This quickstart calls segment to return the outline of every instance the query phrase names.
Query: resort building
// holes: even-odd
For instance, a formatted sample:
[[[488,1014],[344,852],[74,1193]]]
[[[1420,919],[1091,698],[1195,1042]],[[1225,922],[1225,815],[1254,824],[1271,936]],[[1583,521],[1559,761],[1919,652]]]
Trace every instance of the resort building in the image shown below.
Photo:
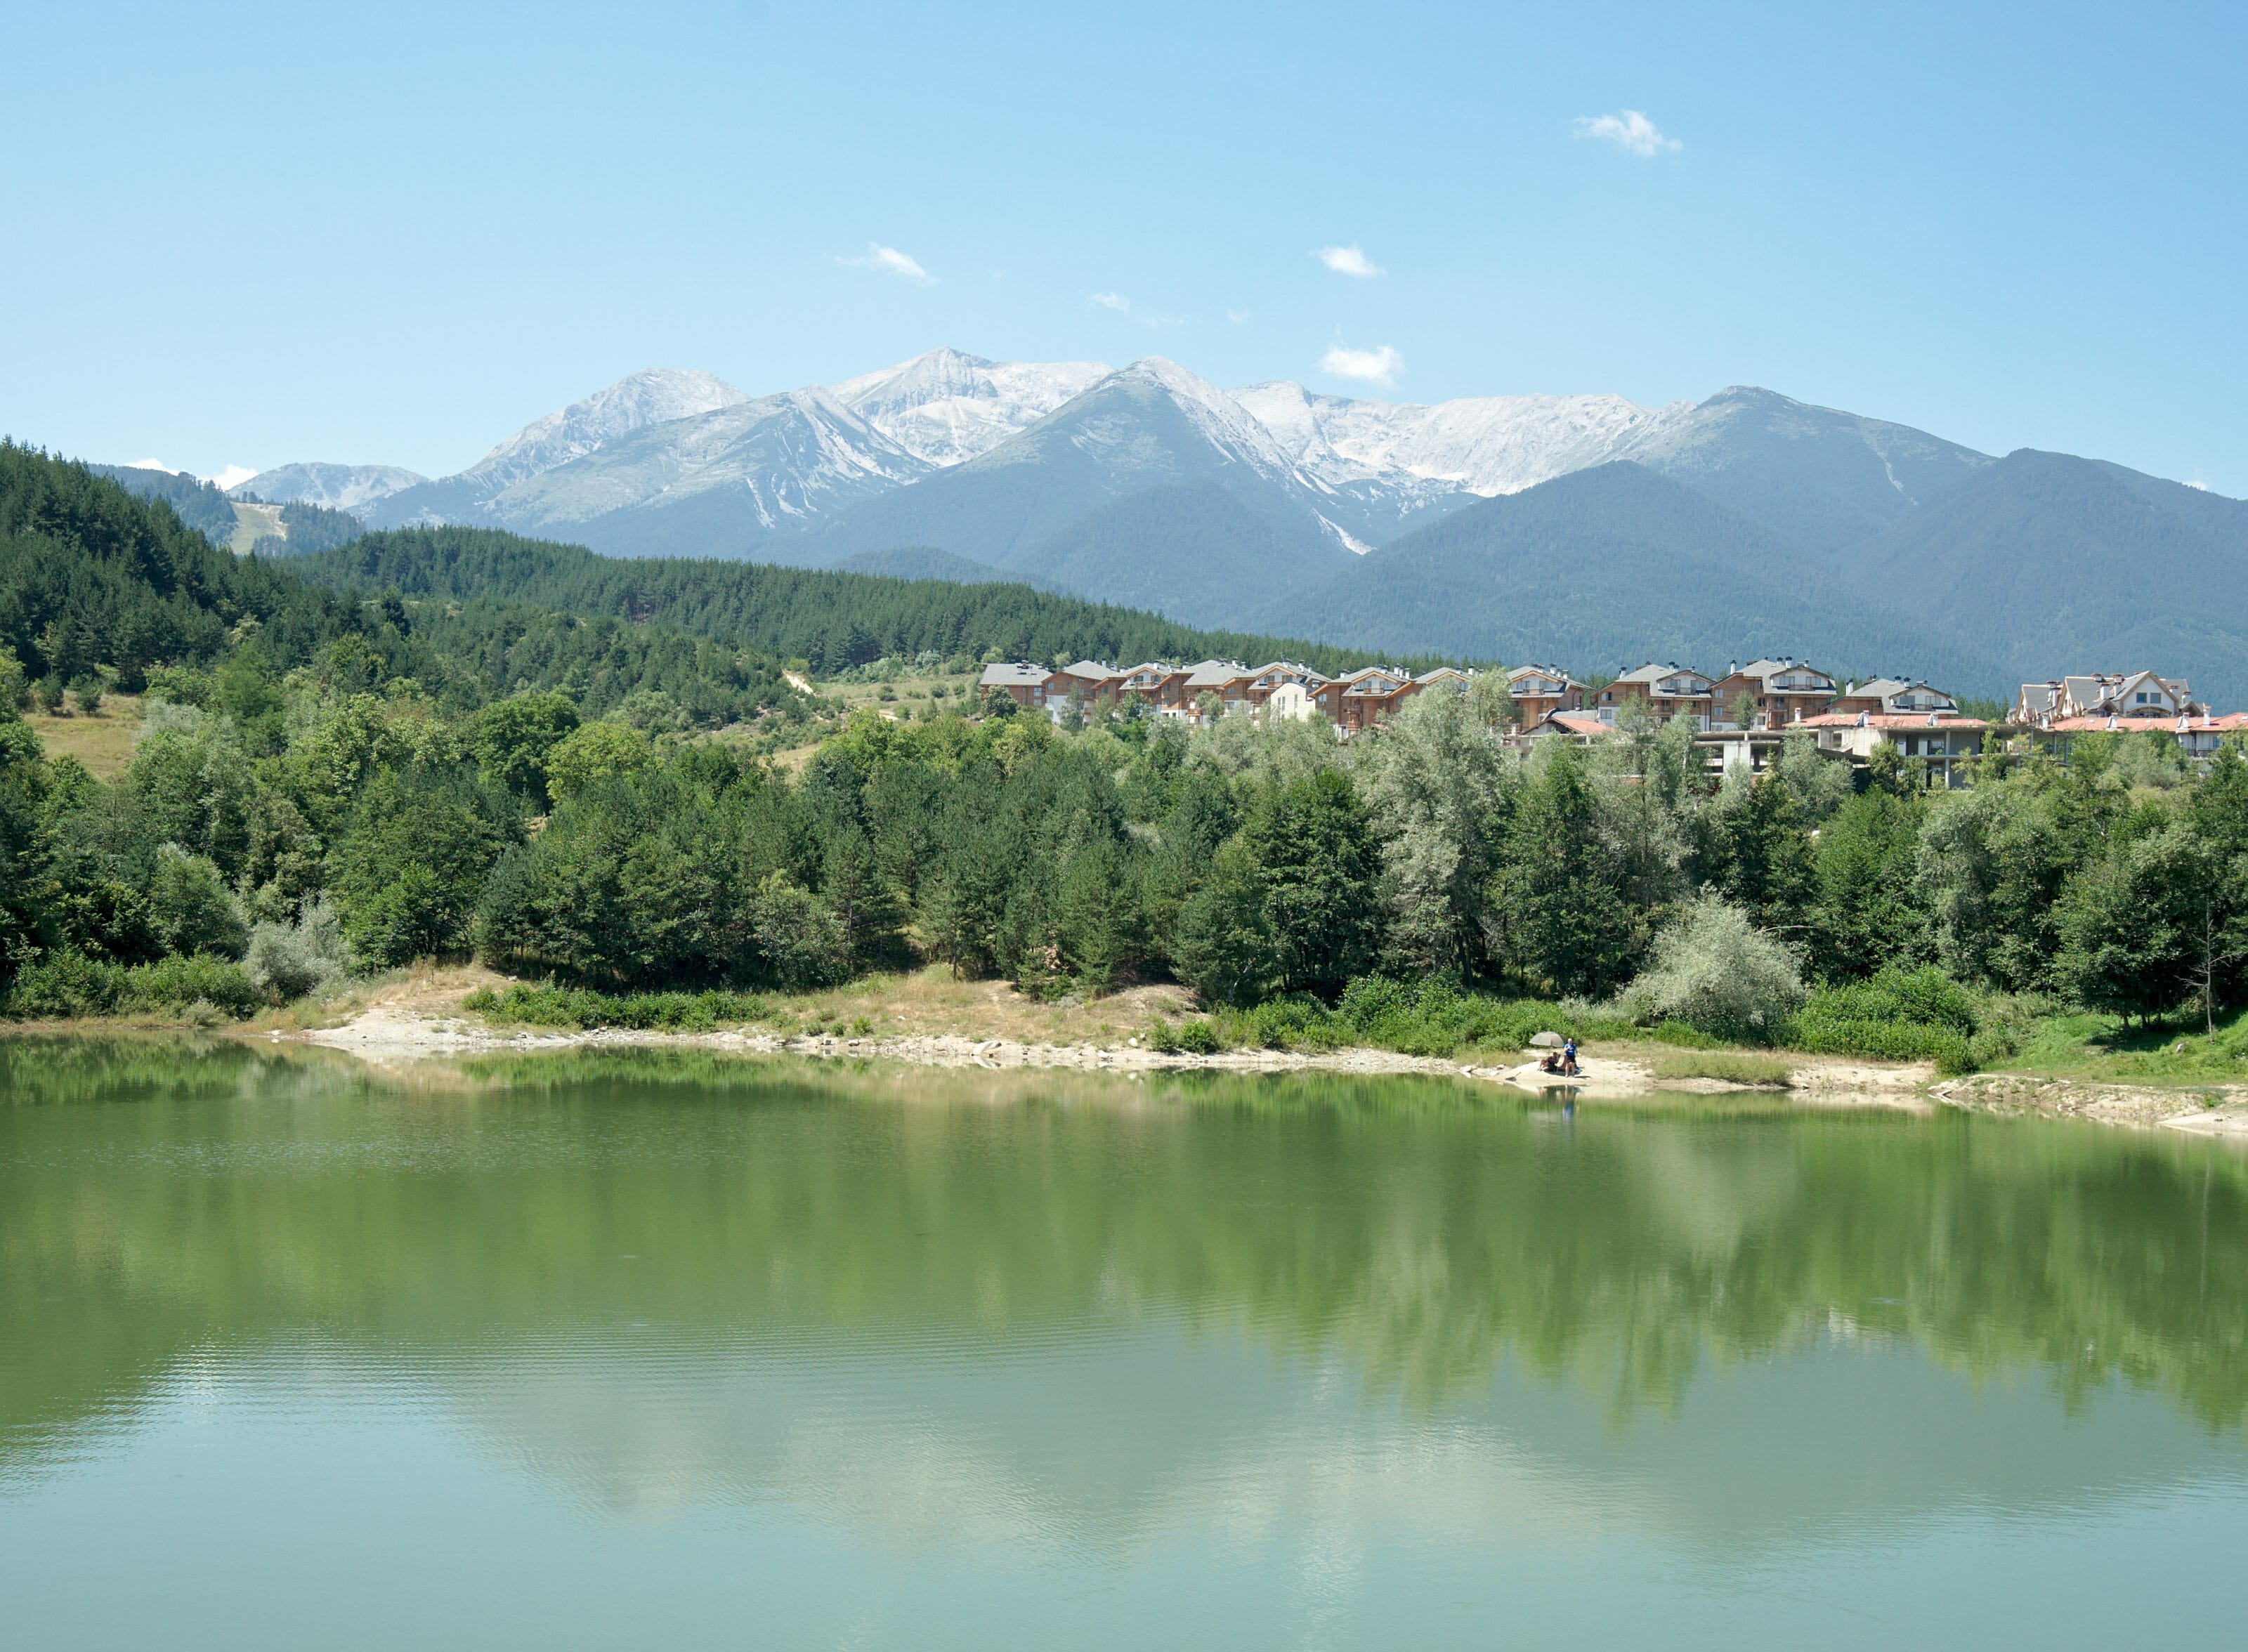
[[[986,665],[979,678],[979,689],[1003,689],[1019,706],[1041,709],[1045,708],[1045,688],[1052,674],[1048,668],[1024,662]]]
[[[1804,720],[1800,725],[1811,732],[1821,750],[1847,754],[1854,763],[1864,764],[1879,746],[1888,744],[1907,760],[1926,766],[1932,780],[1948,787],[1964,783],[1968,761],[1980,752],[1984,734],[1992,726],[1983,720],[1929,712],[1917,715],[1870,711],[1847,712],[1839,710]]]
[[[1695,719],[1696,728],[1706,730],[1711,723],[1715,680],[1689,668],[1680,668],[1675,662],[1662,666],[1650,663],[1621,675],[1598,691],[1593,707],[1603,720],[1612,722],[1624,706],[1637,702],[1657,723],[1682,716]]]
[[[1311,668],[1286,661],[1276,661],[1258,668],[1249,676],[1244,695],[1251,706],[1261,708],[1279,688],[1291,685],[1303,689],[1307,696],[1328,679]]]
[[[1360,731],[1394,712],[1417,688],[1411,675],[1395,668],[1367,667],[1324,682],[1313,694],[1323,714],[1347,737]]]
[[[1517,727],[1527,730],[1552,713],[1580,709],[1584,706],[1585,688],[1558,668],[1547,666],[1521,666],[1507,672],[1507,689],[1514,706]]]
[[[1827,708],[1833,713],[1857,714],[1862,712],[1876,716],[1956,715],[1959,708],[1954,697],[1922,681],[1900,677],[1880,677],[1847,688]]]
[[[1731,669],[1713,687],[1713,716],[1721,722],[1746,729],[1776,729],[1826,711],[1836,699],[1836,683],[1831,676],[1791,658],[1778,660],[1762,659]],[[1737,709],[1745,709],[1746,716],[1736,716]]]
[[[2214,757],[2229,736],[2248,736],[2248,712],[2214,716],[2204,714],[2174,717],[2117,716],[2053,718],[2027,730],[2033,740],[2042,739],[2049,749],[2065,757],[2070,743],[2079,735],[2101,733],[2145,733],[2174,739],[2188,758],[2204,764]]]
[[[1193,668],[1152,661],[1131,668],[1124,674],[1123,690],[1138,697],[1157,711],[1175,714],[1189,707],[1183,687]]]
[[[1516,750],[1528,751],[1542,738],[1556,736],[1579,746],[1589,746],[1618,735],[1613,721],[1604,719],[1595,709],[1552,710],[1534,723],[1523,726],[1507,737],[1506,744]]]
[[[2130,718],[2175,717],[2207,714],[2208,707],[2196,703],[2185,679],[2166,679],[2147,670],[2121,674],[2088,674],[2021,685],[2013,715],[2014,723],[2025,728],[2046,729],[2060,722],[2114,716]]]

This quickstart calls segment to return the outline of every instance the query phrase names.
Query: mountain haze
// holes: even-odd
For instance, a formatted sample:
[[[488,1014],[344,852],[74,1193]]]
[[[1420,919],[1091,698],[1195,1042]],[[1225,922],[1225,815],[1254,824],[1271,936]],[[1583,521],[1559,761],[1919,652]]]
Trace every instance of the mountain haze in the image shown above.
[[[1617,453],[1683,483],[1813,549],[1833,551],[1881,529],[1991,463],[1988,456],[1905,427],[1792,401],[1768,390],[1735,386],[1652,428]]]
[[[1328,640],[1347,634],[1367,645],[1402,651],[1415,646],[1476,659],[1562,661],[1586,669],[1621,671],[1650,661],[1690,662],[1705,670],[1762,654],[1816,657],[1840,668],[1888,669],[1902,663],[1920,672],[1984,682],[1992,670],[1988,659],[1950,639],[1936,644],[1913,620],[1855,589],[1818,578],[1799,545],[1675,480],[1621,460],[1471,504],[1375,551],[1327,583],[1255,611],[1261,627]]]
[[[230,496],[252,498],[276,504],[298,503],[356,513],[380,499],[428,481],[427,477],[399,466],[346,464],[304,461],[259,472],[228,490]]]
[[[1744,386],[1655,408],[1609,394],[1478,397],[1425,405],[1319,394],[1286,380],[1224,391],[1160,356],[1114,371],[1098,362],[1006,363],[945,348],[840,383],[752,398],[707,374],[641,373],[535,422],[459,475],[396,488],[371,467],[282,467],[248,485],[327,490],[371,524],[456,522],[572,539],[615,554],[712,557],[980,579],[1001,577],[1216,627],[1267,625],[1395,648],[1552,658],[1592,668],[1676,655],[1709,667],[1760,651],[1944,676],[1963,691],[2005,694],[2025,677],[2146,664],[2183,673],[2220,703],[2248,700],[2245,505],[2113,466],[2059,455],[1988,456],[1922,431]]]
[[[2102,462],[2025,449],[1997,461],[1856,546],[1844,560],[1861,589],[1909,607],[1931,634],[1990,655],[2005,682],[2042,679],[2065,669],[2153,668],[2187,677],[2197,693],[2224,708],[2248,703],[2248,504]]]

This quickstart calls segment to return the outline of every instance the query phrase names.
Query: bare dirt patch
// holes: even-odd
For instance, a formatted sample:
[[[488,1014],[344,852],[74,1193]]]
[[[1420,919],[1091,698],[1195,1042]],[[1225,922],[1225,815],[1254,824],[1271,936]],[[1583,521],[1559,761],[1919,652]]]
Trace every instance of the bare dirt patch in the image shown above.
[[[1967,1109],[2007,1114],[2036,1114],[2143,1128],[2165,1128],[2200,1135],[2248,1137],[2248,1085],[2210,1085],[2176,1087],[2105,1084],[2015,1073],[1996,1073],[1946,1080],[1933,1086],[1931,1093],[1945,1103]]]

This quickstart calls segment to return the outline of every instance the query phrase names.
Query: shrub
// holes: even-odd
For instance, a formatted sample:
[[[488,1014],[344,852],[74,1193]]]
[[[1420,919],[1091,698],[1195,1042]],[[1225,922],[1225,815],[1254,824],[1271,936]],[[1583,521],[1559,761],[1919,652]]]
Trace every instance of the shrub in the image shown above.
[[[643,1031],[708,1032],[766,1018],[767,1004],[757,996],[720,991],[614,995],[551,984],[514,984],[498,992],[482,987],[463,999],[463,1007],[497,1021],[534,1025],[573,1028],[613,1027]]]
[[[1197,1054],[1215,1054],[1225,1047],[1215,1025],[1209,1018],[1197,1017],[1184,1020],[1177,1031],[1177,1045],[1186,1052]]]
[[[750,903],[750,922],[755,941],[772,978],[786,990],[806,991],[837,984],[853,973],[847,938],[840,919],[827,901],[790,881],[785,873],[775,871],[760,886]]]
[[[232,1017],[248,1016],[265,1002],[264,995],[239,964],[206,956],[171,956],[133,968],[65,953],[52,955],[20,971],[6,999],[5,1014],[13,1018],[55,1018],[138,1013],[176,1013],[200,1003]]]
[[[2000,1026],[1979,1031],[1974,1001],[1967,991],[1935,967],[1886,970],[1863,982],[1824,988],[1810,996],[1790,1032],[1790,1042],[1808,1052],[1901,1061],[1933,1060],[1945,1074],[1962,1074],[2012,1052],[2012,1038]]]
[[[175,1011],[202,1003],[236,1018],[249,1016],[265,1002],[264,995],[241,964],[204,955],[171,956],[127,970],[119,1007],[126,1011]]]
[[[1651,965],[1627,990],[1621,1001],[1637,1018],[1677,1021],[1717,1036],[1770,1041],[1806,998],[1795,949],[1756,929],[1744,913],[1717,897],[1706,896],[1693,903],[1678,922],[1656,938]]]
[[[1176,1053],[1182,1047],[1177,1032],[1169,1022],[1160,1017],[1152,1018],[1144,1035],[1145,1042],[1151,1050],[1164,1054]]]
[[[323,901],[306,908],[293,924],[264,921],[252,927],[244,965],[252,981],[284,1001],[305,995],[348,974],[350,959],[334,909]]]
[[[126,970],[122,966],[69,953],[52,954],[19,971],[8,995],[5,1011],[12,1018],[58,1018],[114,1013],[123,995]]]

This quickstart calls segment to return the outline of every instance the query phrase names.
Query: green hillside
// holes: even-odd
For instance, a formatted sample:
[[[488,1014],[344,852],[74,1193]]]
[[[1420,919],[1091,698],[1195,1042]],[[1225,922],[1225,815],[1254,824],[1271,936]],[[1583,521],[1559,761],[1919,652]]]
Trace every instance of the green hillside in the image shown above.
[[[1354,567],[1356,557],[1339,543],[1300,531],[1285,531],[1214,481],[1200,480],[1153,488],[1095,508],[1066,527],[1015,552],[1004,565],[1057,590],[1158,612],[1194,624],[1223,625],[1255,610],[1259,600],[1310,586]]]
[[[458,601],[511,601],[604,620],[661,623],[689,634],[807,660],[816,670],[831,671],[885,657],[929,652],[1045,660],[1087,656],[1122,663],[1155,658],[1233,657],[1251,662],[1290,656],[1332,673],[1382,657],[1359,647],[1241,631],[1196,629],[1142,611],[1043,593],[1021,584],[917,580],[722,560],[607,558],[578,546],[524,538],[501,531],[449,527],[376,531],[341,549],[289,565],[319,583]],[[1421,649],[1395,662],[1424,667],[1439,661]]]
[[[2224,709],[2248,704],[2248,504],[2102,463],[2024,449],[1998,461],[1849,551],[1840,561],[1867,594],[1910,610],[1939,640],[1991,656],[2005,687],[2069,671],[2149,668],[2188,677],[2198,693]]]
[[[766,709],[800,704],[771,653],[622,617],[585,617],[505,598],[410,607],[396,596],[322,587],[300,574],[315,559],[235,558],[184,524],[164,500],[137,497],[93,469],[0,441],[0,641],[31,681],[53,688],[106,676],[136,692],[159,666],[195,672],[236,666],[264,681],[301,666],[346,693],[409,682],[450,709],[471,708],[521,689],[568,688],[590,715],[660,695],[662,716],[703,727],[744,721]]]
[[[86,469],[140,497],[163,500],[182,521],[219,547],[264,555],[296,554],[332,548],[365,532],[364,524],[348,513],[301,502],[270,503],[252,497],[238,499],[189,474],[140,467],[90,464]]]
[[[1763,654],[1816,658],[1838,669],[1905,668],[1985,689],[1996,683],[1990,663],[1966,646],[1932,643],[1920,625],[1834,579],[1825,559],[1690,489],[1632,463],[1614,463],[1473,504],[1373,551],[1339,579],[1262,611],[1265,624],[1323,636],[1349,634],[1383,647],[1422,646],[1483,658],[1552,660],[1581,670],[1623,670],[1651,660],[1691,662],[1708,671]]]

